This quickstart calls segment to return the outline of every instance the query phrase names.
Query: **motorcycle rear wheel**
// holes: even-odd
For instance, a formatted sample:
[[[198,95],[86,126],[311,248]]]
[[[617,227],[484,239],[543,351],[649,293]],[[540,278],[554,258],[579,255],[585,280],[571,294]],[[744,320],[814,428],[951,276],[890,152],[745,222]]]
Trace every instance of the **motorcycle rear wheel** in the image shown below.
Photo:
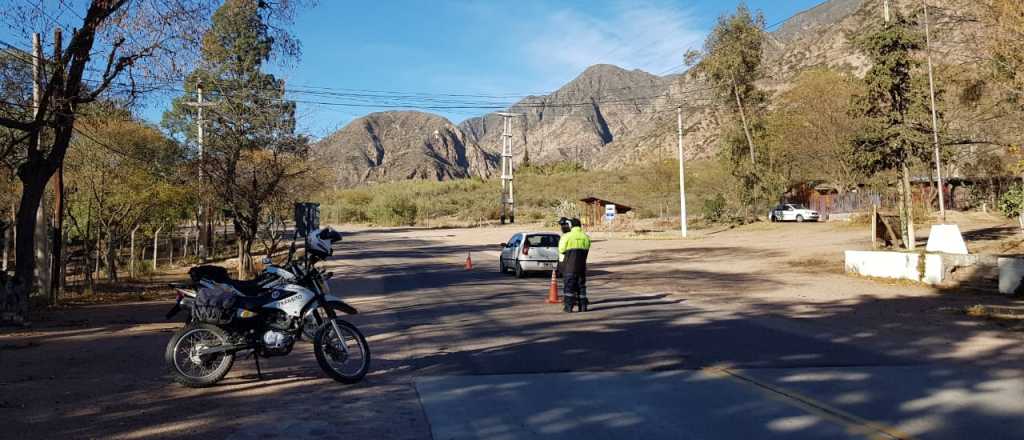
[[[322,370],[335,380],[347,384],[352,384],[361,381],[369,369],[371,356],[369,346],[363,334],[352,324],[340,319],[334,319],[342,335],[336,333],[333,325],[329,320],[321,326],[314,341],[314,352],[318,363]]]
[[[189,325],[176,332],[168,343],[165,352],[165,362],[173,380],[188,387],[197,388],[209,387],[220,381],[232,368],[234,360],[234,353],[228,352],[223,352],[206,355],[197,355],[197,350],[214,346],[229,344],[229,336],[224,330],[214,325],[201,323]]]

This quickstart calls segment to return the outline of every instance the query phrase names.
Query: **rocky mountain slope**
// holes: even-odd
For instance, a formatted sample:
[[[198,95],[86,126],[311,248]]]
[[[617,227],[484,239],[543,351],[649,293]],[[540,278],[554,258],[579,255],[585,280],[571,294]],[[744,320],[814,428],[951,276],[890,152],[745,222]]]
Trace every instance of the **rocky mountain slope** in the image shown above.
[[[713,95],[707,84],[691,73],[661,77],[638,70],[629,71],[612,65],[595,65],[550,95],[527,97],[507,110],[522,115],[514,124],[514,151],[519,164],[527,151],[532,162],[578,161],[589,168],[614,168],[630,163],[676,157],[676,108],[683,107],[686,156],[690,159],[711,157],[715,154],[722,116],[713,104]],[[447,145],[452,145],[452,151],[466,151],[464,161],[458,153],[422,163],[405,151],[420,151],[420,138],[429,138],[438,128],[403,126],[409,133],[395,125],[387,132],[370,130],[361,118],[324,142],[338,146],[355,163],[342,172],[347,183],[414,177],[449,178],[471,175],[489,175],[501,151],[502,118],[494,113],[468,119],[455,127],[440,118],[429,119],[431,126],[443,126]],[[793,17],[769,35],[764,62],[766,77],[761,86],[770,91],[784,90],[797,75],[810,68],[825,66],[861,75],[868,68],[866,60],[853,45],[854,38],[882,17],[879,2],[863,0],[831,0]],[[944,62],[966,59],[970,53],[963,41],[977,36],[968,23],[954,16],[970,6],[970,0],[933,0],[934,40]],[[917,6],[904,2],[895,3],[908,14]],[[391,113],[370,115],[376,121]],[[352,132],[361,134],[359,139],[350,138]],[[407,157],[414,161],[399,165]],[[389,154],[392,162],[382,161]]]
[[[468,142],[463,132],[449,121],[441,116],[415,111],[373,113],[353,121],[343,128],[318,143],[320,147],[337,166],[338,186],[352,186],[364,183],[408,179],[426,179],[443,180],[476,176],[489,176],[495,167],[495,157],[480,148],[473,142]]]

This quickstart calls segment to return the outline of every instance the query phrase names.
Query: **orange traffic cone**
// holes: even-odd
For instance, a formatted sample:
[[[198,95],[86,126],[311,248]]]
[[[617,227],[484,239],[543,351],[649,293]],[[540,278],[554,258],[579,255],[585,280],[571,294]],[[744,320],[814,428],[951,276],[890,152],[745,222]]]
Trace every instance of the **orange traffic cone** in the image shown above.
[[[467,253],[467,258],[465,262],[465,270],[472,270],[473,268],[473,263],[471,257],[471,253]]]
[[[549,289],[549,294],[547,299],[547,303],[552,304],[559,304],[560,302],[558,295],[558,288],[556,276],[556,271],[553,270],[552,272],[550,284]]]

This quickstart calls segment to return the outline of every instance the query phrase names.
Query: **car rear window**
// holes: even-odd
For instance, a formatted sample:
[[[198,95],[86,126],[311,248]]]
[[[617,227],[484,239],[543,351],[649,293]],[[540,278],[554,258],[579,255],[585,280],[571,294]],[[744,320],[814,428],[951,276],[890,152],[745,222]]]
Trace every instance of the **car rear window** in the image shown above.
[[[557,247],[560,237],[556,235],[532,235],[527,237],[527,241],[531,247]]]

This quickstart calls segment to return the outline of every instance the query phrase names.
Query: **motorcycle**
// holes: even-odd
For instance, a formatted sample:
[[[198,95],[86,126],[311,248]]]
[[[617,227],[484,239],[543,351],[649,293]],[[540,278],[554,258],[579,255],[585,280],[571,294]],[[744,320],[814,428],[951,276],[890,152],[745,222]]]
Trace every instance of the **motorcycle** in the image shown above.
[[[333,254],[333,243],[341,240],[341,234],[326,227],[306,237],[306,252],[298,259],[294,258],[295,246],[293,241],[286,263],[280,266],[270,265],[253,281],[231,280],[225,269],[214,266],[198,266],[189,271],[194,283],[186,285],[172,285],[178,292],[177,302],[167,314],[169,320],[185,309],[189,314],[185,326],[172,336],[165,350],[167,368],[175,381],[189,387],[209,387],[220,381],[231,369],[237,354],[250,350],[256,365],[258,377],[262,378],[259,357],[285,356],[291,352],[296,341],[305,337],[312,340],[315,357],[322,370],[337,381],[350,384],[360,381],[369,371],[370,350],[364,335],[352,324],[339,318],[337,313],[358,314],[357,310],[329,292],[327,281],[334,275],[315,266]]]

